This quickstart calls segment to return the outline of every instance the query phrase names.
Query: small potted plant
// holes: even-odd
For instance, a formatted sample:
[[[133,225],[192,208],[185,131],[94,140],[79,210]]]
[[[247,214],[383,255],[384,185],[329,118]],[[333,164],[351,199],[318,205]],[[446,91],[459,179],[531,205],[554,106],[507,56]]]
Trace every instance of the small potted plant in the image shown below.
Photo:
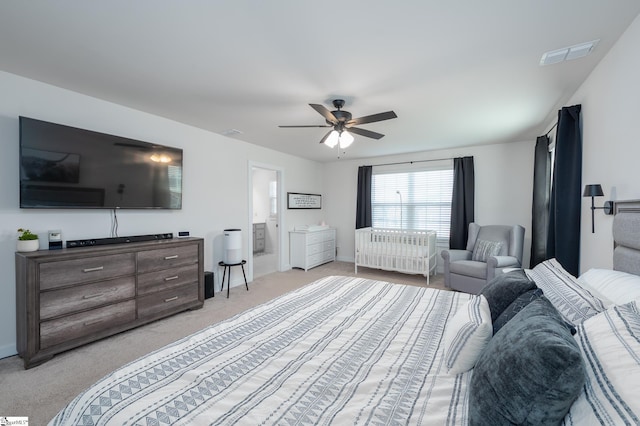
[[[18,230],[19,234],[17,244],[17,251],[21,252],[25,252],[38,251],[39,247],[38,235],[31,232],[30,230],[26,229],[19,228]]]

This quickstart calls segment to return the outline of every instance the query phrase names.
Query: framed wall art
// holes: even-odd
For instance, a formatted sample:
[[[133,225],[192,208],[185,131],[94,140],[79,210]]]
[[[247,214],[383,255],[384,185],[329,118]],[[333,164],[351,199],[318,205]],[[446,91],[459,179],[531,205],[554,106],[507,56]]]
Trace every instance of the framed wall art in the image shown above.
[[[288,192],[287,195],[287,209],[321,209],[321,195],[317,194],[298,193]]]

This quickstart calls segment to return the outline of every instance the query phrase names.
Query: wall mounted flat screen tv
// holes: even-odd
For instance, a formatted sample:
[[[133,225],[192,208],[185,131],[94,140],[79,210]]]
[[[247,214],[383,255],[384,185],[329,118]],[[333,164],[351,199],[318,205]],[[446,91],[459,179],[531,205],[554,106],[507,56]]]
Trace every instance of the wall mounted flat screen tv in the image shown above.
[[[126,209],[182,209],[182,149],[96,132],[20,116],[20,208]]]

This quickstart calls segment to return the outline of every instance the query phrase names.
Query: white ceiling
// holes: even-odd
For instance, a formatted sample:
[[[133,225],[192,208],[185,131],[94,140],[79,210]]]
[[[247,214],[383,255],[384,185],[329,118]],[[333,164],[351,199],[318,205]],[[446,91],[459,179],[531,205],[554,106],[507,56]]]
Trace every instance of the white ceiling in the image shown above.
[[[243,133],[231,137],[321,162],[483,144],[531,140],[547,131],[547,125],[640,12],[639,0],[397,0],[326,0],[319,2],[299,0],[182,0],[123,0],[97,1],[75,0],[3,0],[0,4],[0,70],[6,71],[219,133],[235,128]],[[307,104],[320,102],[332,110],[331,99],[346,99],[345,109],[357,117],[393,109],[399,118],[360,126],[387,135],[379,141],[359,136],[344,153],[318,143],[328,129],[280,129],[277,125],[324,124],[324,119]],[[538,65],[543,52],[599,39],[591,56],[544,67]]]

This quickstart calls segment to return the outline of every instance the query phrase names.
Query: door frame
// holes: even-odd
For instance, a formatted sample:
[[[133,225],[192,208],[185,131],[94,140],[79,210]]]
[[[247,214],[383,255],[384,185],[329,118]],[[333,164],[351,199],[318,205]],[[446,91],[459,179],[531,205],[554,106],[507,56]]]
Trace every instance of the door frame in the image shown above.
[[[284,244],[286,236],[284,232],[285,228],[284,224],[283,201],[285,199],[284,186],[284,169],[274,165],[252,161],[250,160],[248,164],[248,192],[248,208],[247,229],[249,230],[247,239],[248,243],[248,248],[247,277],[248,281],[253,281],[253,237],[252,233],[253,225],[253,169],[258,168],[276,172],[277,190],[277,206],[278,210],[277,221],[277,243],[278,247],[277,254],[277,271],[285,271],[287,266],[283,263],[286,258]]]

